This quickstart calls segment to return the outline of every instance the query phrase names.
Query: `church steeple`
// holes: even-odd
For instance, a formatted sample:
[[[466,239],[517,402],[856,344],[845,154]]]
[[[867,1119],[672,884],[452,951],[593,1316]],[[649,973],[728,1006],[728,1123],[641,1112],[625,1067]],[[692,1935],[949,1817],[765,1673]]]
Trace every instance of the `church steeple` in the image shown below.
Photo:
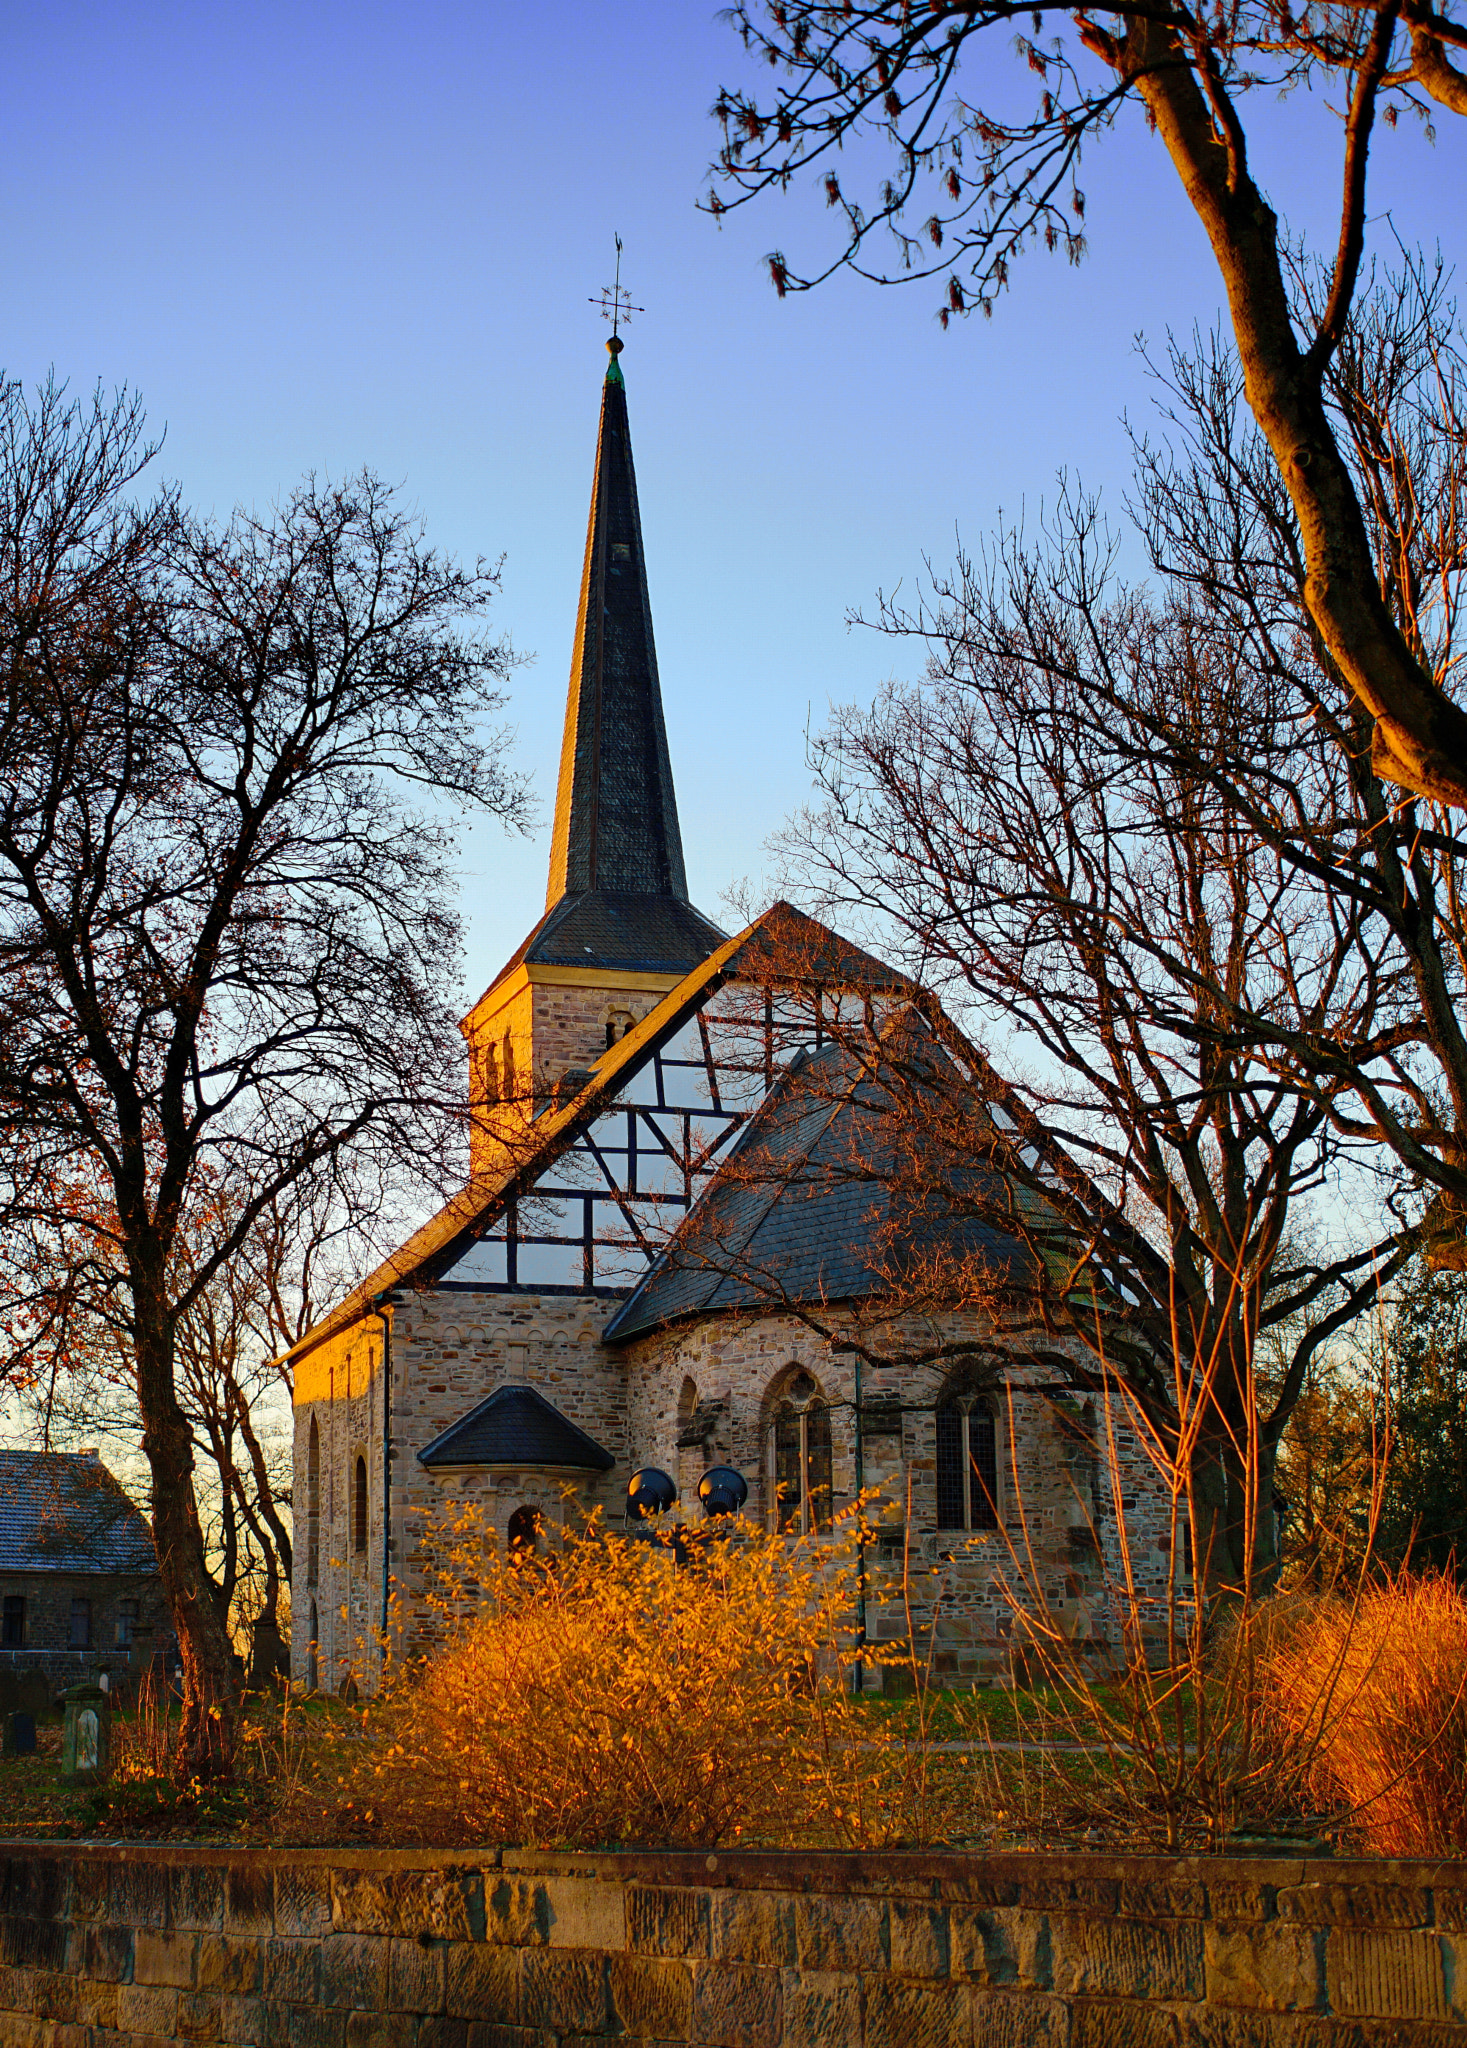
[[[605,376],[575,644],[560,765],[546,907],[551,911],[563,896],[598,891],[688,900],[681,837],[664,724],[623,377],[618,359],[625,344],[615,335],[607,344],[612,360]]]
[[[594,479],[557,791],[546,912],[462,1023],[471,1051],[473,1101],[485,1111],[473,1130],[474,1171],[486,1170],[500,1156],[495,1130],[503,1108],[528,1113],[567,1070],[587,1067],[724,941],[727,934],[690,904],[658,676],[623,379],[618,359],[624,344],[615,332],[603,387]]]

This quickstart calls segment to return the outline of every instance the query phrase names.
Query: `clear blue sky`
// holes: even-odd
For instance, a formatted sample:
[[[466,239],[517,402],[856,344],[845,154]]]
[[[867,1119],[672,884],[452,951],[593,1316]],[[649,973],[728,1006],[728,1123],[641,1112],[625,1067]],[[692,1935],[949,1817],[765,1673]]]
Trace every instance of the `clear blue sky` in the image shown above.
[[[779,304],[758,261],[777,242],[798,259],[824,227],[809,194],[767,203],[718,229],[694,208],[716,135],[707,113],[719,83],[746,75],[744,55],[711,6],[674,0],[547,6],[300,0],[291,5],[54,3],[0,18],[4,271],[0,363],[12,375],[135,384],[167,435],[166,468],[201,506],[272,500],[308,468],[339,474],[367,464],[402,483],[442,545],[506,559],[501,622],[536,662],[514,681],[520,755],[548,805],[553,790],[606,331],[587,299],[610,279],[613,229],[625,237],[625,277],[646,313],[629,329],[626,368],[665,700],[694,897],[712,915],[729,880],[760,872],[762,840],[806,791],[803,731],[831,699],[864,696],[891,670],[893,650],[843,627],[846,610],[905,577],[1049,492],[1062,465],[1119,499],[1127,462],[1118,414],[1147,404],[1132,337],[1213,319],[1221,296],[1207,248],[1158,145],[1133,117],[1086,164],[1091,254],[1079,271],[1040,255],[1025,260],[994,320],[938,330],[931,286],[889,292],[844,281]],[[1463,254],[1464,124],[1443,115],[1435,149],[1413,124],[1380,141],[1371,202],[1403,235]],[[479,826],[466,844],[467,980],[475,994],[539,913],[548,837],[516,845]],[[1338,125],[1320,107],[1260,108],[1264,180],[1294,227],[1330,237],[1338,178]]]

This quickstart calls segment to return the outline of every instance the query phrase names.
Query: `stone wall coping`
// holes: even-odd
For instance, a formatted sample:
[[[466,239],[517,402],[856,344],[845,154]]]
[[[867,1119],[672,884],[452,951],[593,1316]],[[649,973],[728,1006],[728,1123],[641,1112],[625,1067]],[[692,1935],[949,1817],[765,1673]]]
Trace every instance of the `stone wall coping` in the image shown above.
[[[382,1871],[498,1869],[515,1874],[594,1877],[668,1887],[913,1895],[960,1900],[973,1884],[1119,1881],[1155,1885],[1237,1881],[1285,1888],[1308,1884],[1342,1887],[1391,1885],[1467,1891],[1467,1859],[1424,1860],[1318,1856],[1113,1854],[1092,1850],[925,1851],[751,1850],[655,1849],[543,1851],[470,1844],[449,1848],[201,1843],[107,1839],[68,1840],[0,1837],[0,1860],[74,1859],[173,1867],[274,1867]]]

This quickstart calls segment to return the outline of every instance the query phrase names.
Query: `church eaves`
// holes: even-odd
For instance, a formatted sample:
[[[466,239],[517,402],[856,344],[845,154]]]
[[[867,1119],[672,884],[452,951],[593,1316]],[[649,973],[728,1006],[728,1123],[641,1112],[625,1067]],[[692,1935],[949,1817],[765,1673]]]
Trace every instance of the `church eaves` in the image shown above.
[[[556,802],[546,913],[519,957],[534,963],[687,972],[720,944],[725,934],[690,904],[659,683],[618,336],[612,339],[612,361],[604,381],[595,469]]]

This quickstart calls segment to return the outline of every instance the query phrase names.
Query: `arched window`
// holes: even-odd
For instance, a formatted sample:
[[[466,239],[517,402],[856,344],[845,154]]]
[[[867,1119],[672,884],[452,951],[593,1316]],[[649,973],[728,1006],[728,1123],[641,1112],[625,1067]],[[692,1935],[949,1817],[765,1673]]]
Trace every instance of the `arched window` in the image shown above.
[[[509,1520],[507,1531],[507,1546],[511,1562],[523,1561],[535,1555],[542,1518],[539,1509],[526,1504],[515,1510]]]
[[[615,1008],[608,1012],[605,1027],[605,1040],[607,1049],[611,1048],[630,1032],[633,1027],[633,1020],[630,1010]]]
[[[829,1410],[812,1375],[801,1371],[789,1382],[773,1413],[774,1492],[778,1529],[792,1533],[806,1534],[830,1527],[832,1504],[832,1454]]]
[[[359,1455],[355,1464],[353,1495],[353,1547],[356,1554],[365,1554],[368,1546],[368,1484],[366,1459]]]
[[[306,1682],[308,1691],[313,1693],[319,1689],[319,1636],[317,1603],[312,1599],[309,1610],[309,1633]]]
[[[307,1474],[307,1542],[306,1583],[315,1587],[319,1576],[320,1475],[320,1435],[317,1418],[313,1415],[310,1424],[308,1439]]]
[[[994,1411],[988,1399],[965,1391],[952,1391],[939,1400],[936,1411],[937,1526],[939,1530],[981,1530],[997,1528],[997,1432]]]

